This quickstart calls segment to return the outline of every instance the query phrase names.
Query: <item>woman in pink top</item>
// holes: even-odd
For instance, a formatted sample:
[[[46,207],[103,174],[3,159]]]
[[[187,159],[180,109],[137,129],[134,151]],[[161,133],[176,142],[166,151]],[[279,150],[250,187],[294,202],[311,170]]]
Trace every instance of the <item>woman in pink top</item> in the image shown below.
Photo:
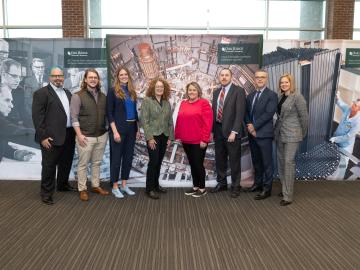
[[[183,100],[180,106],[175,129],[175,138],[181,141],[190,165],[193,182],[193,188],[185,192],[186,195],[191,195],[194,197],[201,197],[206,195],[205,182],[205,169],[203,164],[207,146],[210,140],[210,136],[212,128],[213,118],[213,113],[209,101],[201,97],[202,95],[202,91],[198,83],[192,82],[186,86],[186,100]]]

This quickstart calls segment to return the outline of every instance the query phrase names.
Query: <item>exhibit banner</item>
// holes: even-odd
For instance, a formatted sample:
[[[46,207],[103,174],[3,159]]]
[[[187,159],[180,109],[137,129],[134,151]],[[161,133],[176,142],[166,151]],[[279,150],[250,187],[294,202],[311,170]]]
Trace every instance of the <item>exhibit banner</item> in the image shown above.
[[[234,36],[218,35],[124,35],[120,36],[110,35],[106,40],[102,39],[0,39],[0,126],[0,180],[41,180],[41,153],[39,145],[34,140],[34,129],[32,121],[32,96],[35,91],[49,83],[48,77],[51,66],[64,66],[64,87],[75,93],[79,90],[86,68],[96,68],[100,75],[102,91],[106,94],[109,88],[114,82],[113,74],[119,65],[127,66],[134,80],[138,98],[138,111],[141,118],[141,104],[151,78],[162,77],[172,85],[170,101],[175,124],[179,106],[184,97],[186,83],[194,81],[200,84],[204,97],[211,102],[213,91],[219,88],[218,74],[223,67],[229,68],[233,74],[233,83],[242,87],[248,96],[255,89],[254,73],[260,66],[269,72],[268,87],[279,94],[279,77],[287,72],[295,76],[296,91],[303,95],[306,101],[309,114],[308,132],[298,150],[296,161],[296,178],[300,180],[326,179],[331,180],[358,180],[360,176],[360,143],[359,139],[360,119],[360,68],[342,68],[346,62],[354,62],[360,42],[331,40],[314,41],[284,40],[270,40],[262,41],[262,35],[238,35]],[[167,150],[161,170],[160,181],[161,185],[171,187],[191,186],[192,182],[190,168],[181,144],[175,141]],[[141,139],[136,144],[129,184],[133,186],[145,186],[148,155],[141,125]],[[245,132],[242,136],[242,186],[250,186],[253,182],[253,171],[247,135]],[[212,186],[216,184],[215,154],[214,143],[210,142],[205,156],[206,186]],[[101,167],[101,177],[105,182],[110,178],[110,149],[107,145]],[[77,162],[77,155],[75,153],[71,178],[76,180]],[[273,160],[276,168],[276,142],[274,142]],[[275,168],[274,178],[279,177]],[[275,113],[274,122],[278,119]]]
[[[346,54],[345,67],[350,68],[360,68],[360,48],[347,48],[346,50]]]
[[[1,66],[0,73],[1,82],[0,99],[0,120],[1,124],[0,135],[0,179],[7,180],[40,180],[41,174],[41,155],[40,146],[34,140],[35,131],[32,120],[32,97],[34,92],[40,88],[49,84],[49,75],[51,67],[59,66],[64,68],[64,87],[75,93],[79,90],[85,69],[91,67],[96,68],[100,75],[103,93],[107,93],[107,81],[106,52],[103,39],[0,39],[0,62]],[[102,171],[102,177],[106,178],[109,174],[109,152],[108,148],[103,160]],[[77,154],[75,154],[71,179],[75,178],[77,163]],[[18,153],[28,153],[25,156]]]
[[[211,102],[214,91],[220,87],[218,76],[220,71],[224,68],[229,68],[233,74],[233,83],[244,88],[247,95],[254,90],[254,72],[259,68],[262,51],[262,35],[237,35],[233,36],[215,35],[150,35],[126,36],[108,35],[107,41],[109,68],[109,79],[114,82],[113,74],[119,65],[123,65],[129,70],[134,81],[138,97],[138,109],[141,118],[141,104],[150,81],[155,78],[161,77],[167,80],[171,87],[170,103],[172,107],[174,123],[176,124],[177,114],[180,103],[185,97],[185,86],[192,81],[198,82],[202,90],[203,96]],[[180,142],[176,141],[167,149],[162,166],[159,180],[162,186],[187,186],[192,185],[190,168],[184,151]],[[142,135],[142,140],[136,142],[135,154],[133,164],[133,174],[135,178],[145,180],[148,161],[148,153],[145,140]],[[252,185],[253,177],[250,152],[246,135],[244,132],[242,143],[242,156],[241,160],[242,174],[242,185]],[[209,143],[205,158],[206,186],[214,186],[216,182],[215,159],[215,150],[214,143]],[[140,127],[141,135],[144,131]]]

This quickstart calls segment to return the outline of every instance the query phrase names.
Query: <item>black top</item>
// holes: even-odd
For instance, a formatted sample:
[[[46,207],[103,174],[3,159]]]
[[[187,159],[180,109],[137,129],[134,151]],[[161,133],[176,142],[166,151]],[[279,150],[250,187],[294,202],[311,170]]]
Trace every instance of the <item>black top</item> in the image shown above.
[[[278,115],[282,114],[281,113],[281,109],[283,104],[286,100],[288,96],[287,96],[284,94],[283,94],[280,101],[279,102],[277,108]]]

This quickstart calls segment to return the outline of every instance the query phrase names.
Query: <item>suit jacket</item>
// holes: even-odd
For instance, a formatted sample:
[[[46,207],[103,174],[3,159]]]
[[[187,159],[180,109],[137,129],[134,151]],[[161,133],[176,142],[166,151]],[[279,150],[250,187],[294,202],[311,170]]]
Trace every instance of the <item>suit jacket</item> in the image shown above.
[[[44,86],[43,84],[38,82],[34,74],[32,72],[32,75],[24,79],[24,109],[28,115],[31,115],[32,107],[32,100],[34,92],[38,89],[43,87]],[[43,76],[43,83],[47,81],[46,80],[48,77],[45,73]]]
[[[174,140],[174,131],[172,115],[171,107],[169,101],[165,100],[162,101],[162,107],[159,103],[155,98],[149,97],[145,97],[142,102],[141,109],[141,117],[140,117],[143,128],[146,141],[153,139],[153,136],[157,136],[162,134],[163,132],[165,136],[168,136],[170,140]]]
[[[273,117],[277,109],[277,105],[278,101],[277,94],[266,87],[261,94],[256,105],[253,109],[253,113],[251,116],[252,106],[253,102],[256,95],[257,91],[254,91],[246,97],[246,105],[247,111],[245,119],[246,124],[252,123],[254,127],[256,132],[256,138],[272,138],[274,134],[273,121]]]
[[[118,132],[121,134],[128,133],[128,129],[129,125],[127,123],[126,118],[127,116],[126,111],[125,100],[121,99],[116,96],[114,88],[112,88],[108,91],[107,96],[107,102],[106,107],[107,113],[107,117],[109,124],[113,122],[114,122]],[[137,110],[136,112],[136,120],[138,120]],[[109,131],[112,132],[110,125],[109,126]],[[136,124],[136,131],[137,129],[137,122]]]
[[[306,135],[308,124],[308,115],[306,102],[304,98],[301,94],[297,93],[291,93],[287,98],[283,104],[281,109],[281,113],[278,117],[275,127],[275,140],[286,143],[287,142],[301,142]],[[279,95],[279,102],[281,98]]]
[[[236,85],[232,84],[227,94],[224,102],[222,118],[222,127],[223,137],[227,138],[230,135],[231,131],[237,132],[237,138],[240,139],[242,134],[243,128],[243,124],[245,115],[246,107],[246,100],[245,93],[244,89]],[[215,133],[216,118],[217,112],[217,102],[221,89],[220,87],[219,89],[215,90],[213,94],[213,98],[212,103],[214,124],[213,125],[213,131],[216,139],[218,137]]]
[[[39,143],[43,140],[49,137],[53,138],[52,144],[58,146],[63,145],[65,141],[67,124],[67,116],[64,108],[62,104],[60,99],[49,83],[47,86],[41,88],[34,92],[33,98],[32,109],[32,117],[36,133],[35,134],[35,141]],[[71,94],[69,91],[65,89],[65,92],[68,98],[70,104]]]

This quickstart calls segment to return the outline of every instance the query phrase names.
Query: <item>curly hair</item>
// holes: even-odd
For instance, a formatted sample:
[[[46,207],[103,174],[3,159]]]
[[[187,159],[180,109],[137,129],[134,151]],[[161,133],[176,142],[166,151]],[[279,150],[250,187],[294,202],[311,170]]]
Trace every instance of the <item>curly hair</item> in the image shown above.
[[[87,68],[84,74],[84,76],[81,83],[80,90],[81,91],[85,91],[87,90],[87,86],[88,86],[85,80],[86,80],[89,73],[90,72],[94,73],[96,74],[98,78],[98,82],[96,86],[96,88],[99,92],[101,88],[101,86],[100,77],[97,70],[93,68],[89,68],[88,70]]]
[[[125,93],[122,88],[121,85],[120,81],[118,77],[120,72],[123,70],[127,73],[128,77],[128,81],[127,85],[130,96],[133,101],[135,101],[137,100],[137,96],[133,82],[133,80],[130,74],[130,71],[125,67],[120,65],[116,70],[115,75],[115,82],[114,87],[116,96],[121,99],[125,99],[126,96]]]
[[[159,77],[150,81],[149,86],[146,92],[146,96],[149,97],[155,97],[155,86],[157,82],[161,82],[162,83],[164,87],[164,91],[162,97],[164,100],[168,100],[170,96],[171,90],[169,83],[164,79]]]

